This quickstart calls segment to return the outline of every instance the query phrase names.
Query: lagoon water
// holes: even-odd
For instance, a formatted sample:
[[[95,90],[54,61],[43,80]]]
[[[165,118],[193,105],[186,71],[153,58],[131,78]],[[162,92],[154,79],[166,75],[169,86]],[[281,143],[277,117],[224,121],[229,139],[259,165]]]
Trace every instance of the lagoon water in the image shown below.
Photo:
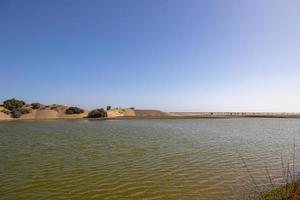
[[[286,168],[288,161],[292,165],[293,145],[295,140],[296,165],[295,170],[299,169],[300,153],[300,120],[292,119],[223,119],[205,120],[185,119],[183,120],[110,120],[106,121],[90,120],[58,121],[30,121],[4,122],[0,123],[0,199],[132,199],[224,199],[244,199],[255,193],[255,186],[249,175],[250,172],[259,188],[269,188],[269,183],[266,170],[267,168],[275,184],[280,184],[282,175],[281,154]],[[248,168],[247,173],[245,162]]]

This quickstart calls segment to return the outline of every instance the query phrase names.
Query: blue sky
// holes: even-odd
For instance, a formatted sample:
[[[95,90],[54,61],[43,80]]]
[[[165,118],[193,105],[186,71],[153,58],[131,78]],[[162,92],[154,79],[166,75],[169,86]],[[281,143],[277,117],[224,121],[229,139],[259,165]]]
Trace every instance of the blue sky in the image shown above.
[[[300,112],[300,0],[253,0],[249,1],[231,0],[142,0],[92,0],[86,1],[56,0],[42,1],[30,0],[24,1],[0,0],[0,70],[1,74],[0,91],[0,101],[13,97],[23,99],[29,102],[56,103],[76,105],[88,108],[101,107],[108,105],[125,107],[132,106],[139,108],[153,108],[168,111],[255,111]]]

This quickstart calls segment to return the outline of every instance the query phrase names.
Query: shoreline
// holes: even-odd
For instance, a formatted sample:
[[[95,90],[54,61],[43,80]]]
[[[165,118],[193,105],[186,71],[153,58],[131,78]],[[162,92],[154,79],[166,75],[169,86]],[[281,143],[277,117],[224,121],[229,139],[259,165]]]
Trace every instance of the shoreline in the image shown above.
[[[33,119],[35,118],[29,119],[12,118],[8,119],[0,119],[0,122],[6,122],[27,121],[54,121],[65,120],[69,121],[78,120],[98,120],[102,121],[107,120],[133,120],[162,119],[168,119],[172,120],[181,119],[200,119],[198,120],[207,119],[244,119],[242,118],[249,119],[254,119],[258,118],[273,119],[300,119],[300,115],[250,115],[236,116],[220,115],[216,116],[198,115],[193,115],[175,116],[169,115],[171,116],[124,116],[116,117],[98,118],[76,117],[71,117],[53,118]]]
[[[74,120],[89,119],[93,119],[100,118],[96,120],[111,120],[115,119],[119,120],[134,119],[223,119],[246,118],[273,118],[300,119],[300,113],[294,112],[190,112],[169,112],[153,109],[135,109],[134,107],[126,108],[119,108],[121,107],[112,108],[108,105],[106,109],[98,108],[91,110],[84,109],[77,107],[60,104],[45,105],[40,103],[33,103],[29,104],[24,101],[13,98],[5,101],[0,106],[0,121],[24,121],[60,120]]]

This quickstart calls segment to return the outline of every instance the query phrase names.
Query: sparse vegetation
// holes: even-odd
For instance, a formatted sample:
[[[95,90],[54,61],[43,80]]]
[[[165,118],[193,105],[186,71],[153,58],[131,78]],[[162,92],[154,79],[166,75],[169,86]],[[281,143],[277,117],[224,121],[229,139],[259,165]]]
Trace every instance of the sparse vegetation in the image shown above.
[[[89,111],[88,118],[103,118],[107,117],[107,112],[102,108],[98,109],[96,109],[91,111],[90,113]]]
[[[42,105],[39,103],[32,103],[31,105],[32,109],[40,109]]]
[[[109,111],[107,110],[111,110],[111,106],[107,106],[106,110]]]
[[[292,163],[287,162],[286,166],[285,166],[282,155],[281,156],[281,163],[283,175],[282,178],[282,185],[276,186],[274,186],[271,176],[270,176],[268,168],[266,166],[266,170],[269,181],[269,185],[273,187],[268,191],[262,193],[255,198],[252,199],[255,200],[299,200],[300,198],[300,174],[296,173],[295,170],[295,139],[294,139],[292,159]],[[251,178],[254,185],[257,190],[258,188],[250,171],[246,163],[242,157],[242,160],[248,173]]]
[[[135,108],[134,107],[130,107],[131,110],[135,110]]]
[[[10,99],[9,99],[3,102],[4,109],[5,107],[8,110],[12,111],[17,110],[24,106],[25,104],[25,102],[21,100],[18,100],[14,98]]]
[[[23,116],[23,114],[27,114],[30,113],[30,109],[26,108],[21,108],[17,110],[20,112]]]
[[[256,200],[299,200],[299,182],[295,182],[297,183],[290,183],[286,185],[276,188],[275,188],[270,191],[265,192],[263,193],[259,196],[253,199]]]
[[[7,110],[1,110],[1,112],[7,115],[10,115],[10,112]]]
[[[60,105],[54,104],[53,104],[49,106],[51,110],[53,110],[58,111],[60,107]]]
[[[80,108],[76,107],[70,107],[64,112],[67,114],[80,114],[84,112],[84,110]]]
[[[47,105],[43,107],[41,108],[43,109],[49,109],[50,107],[51,106]]]

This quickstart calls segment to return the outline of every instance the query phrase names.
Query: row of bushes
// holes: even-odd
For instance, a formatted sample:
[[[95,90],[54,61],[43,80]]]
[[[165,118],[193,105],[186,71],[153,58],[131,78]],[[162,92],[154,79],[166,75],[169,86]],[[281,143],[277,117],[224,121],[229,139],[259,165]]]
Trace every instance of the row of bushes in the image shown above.
[[[102,108],[98,109],[95,109],[89,112],[88,114],[88,118],[103,118],[107,117],[107,112]],[[65,113],[68,114],[80,114],[84,112],[84,110],[80,108],[76,107],[68,107],[70,108],[66,109]]]
[[[32,109],[40,109],[42,106],[42,104],[38,103],[32,103],[31,105]]]
[[[39,109],[43,107],[43,105],[39,103],[33,103],[27,106],[25,101],[14,99],[16,98],[11,98],[13,99],[9,99],[3,102],[3,107],[7,110],[4,110],[0,111],[8,115],[9,115],[14,118],[20,118],[23,114],[27,114],[31,111],[29,107],[28,109],[29,106],[33,109]],[[107,112],[102,108],[98,109],[96,109],[89,112],[88,115],[89,118],[103,118],[107,117]],[[65,110],[66,115],[67,114],[80,114],[84,112],[84,110],[80,108],[76,107],[70,107]],[[109,106],[107,106],[107,110],[109,110],[112,108]]]

